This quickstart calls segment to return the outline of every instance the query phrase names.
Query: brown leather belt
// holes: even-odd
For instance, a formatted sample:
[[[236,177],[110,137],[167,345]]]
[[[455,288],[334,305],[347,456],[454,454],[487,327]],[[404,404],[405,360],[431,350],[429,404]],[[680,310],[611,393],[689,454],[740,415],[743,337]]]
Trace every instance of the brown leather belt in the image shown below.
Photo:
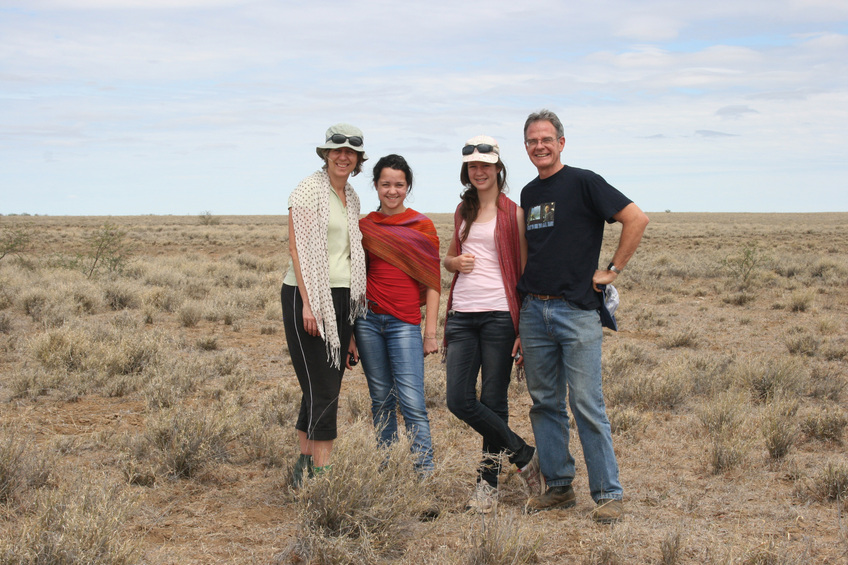
[[[528,295],[540,300],[556,300],[564,298],[562,296],[548,295],[544,294],[528,293]]]

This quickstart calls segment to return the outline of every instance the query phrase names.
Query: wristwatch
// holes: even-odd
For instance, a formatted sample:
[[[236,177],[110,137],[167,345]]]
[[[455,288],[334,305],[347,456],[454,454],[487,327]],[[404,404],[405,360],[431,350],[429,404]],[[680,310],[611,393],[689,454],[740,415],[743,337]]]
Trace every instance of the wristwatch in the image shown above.
[[[622,271],[613,264],[615,263],[610,262],[607,268],[607,270],[609,270],[619,275]]]

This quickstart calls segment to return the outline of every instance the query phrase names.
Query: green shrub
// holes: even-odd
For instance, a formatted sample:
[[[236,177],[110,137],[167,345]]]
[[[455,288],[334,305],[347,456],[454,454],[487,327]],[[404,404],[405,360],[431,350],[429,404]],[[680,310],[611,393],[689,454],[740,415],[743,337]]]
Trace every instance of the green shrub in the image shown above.
[[[132,254],[131,248],[125,240],[126,232],[120,229],[116,224],[106,223],[97,230],[86,235],[84,239],[87,250],[86,257],[79,262],[88,278],[104,271],[110,273],[121,272],[127,265]]]

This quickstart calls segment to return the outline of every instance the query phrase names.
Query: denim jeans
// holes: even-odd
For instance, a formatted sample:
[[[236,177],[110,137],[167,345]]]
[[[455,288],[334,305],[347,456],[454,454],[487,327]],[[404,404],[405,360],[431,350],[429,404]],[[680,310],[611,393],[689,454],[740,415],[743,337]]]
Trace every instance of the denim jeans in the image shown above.
[[[622,489],[602,392],[601,362],[602,329],[598,311],[581,309],[563,299],[542,300],[528,295],[523,302],[520,317],[520,329],[528,389],[533,401],[530,415],[540,459],[541,469],[549,487],[570,485],[575,475],[575,462],[569,450],[569,419],[566,403],[566,390],[571,410],[574,415],[587,469],[592,500],[622,498]]]
[[[513,362],[511,352],[515,339],[515,331],[509,311],[475,312],[460,312],[450,311],[444,328],[447,345],[446,359],[447,405],[451,412],[469,425],[482,436],[484,457],[480,469],[480,478],[497,487],[500,469],[498,454],[504,451],[508,453],[511,461],[523,467],[533,457],[534,449],[509,428],[508,390]],[[478,401],[476,390],[477,374],[481,372],[481,393]]]
[[[381,444],[388,445],[397,439],[397,407],[399,403],[406,429],[411,438],[413,451],[417,454],[416,469],[424,475],[433,470],[433,452],[424,389],[424,365],[423,344],[420,326],[407,323],[387,314],[379,314],[369,311],[366,317],[357,318],[354,328],[357,346],[368,384],[374,425],[379,432]]]

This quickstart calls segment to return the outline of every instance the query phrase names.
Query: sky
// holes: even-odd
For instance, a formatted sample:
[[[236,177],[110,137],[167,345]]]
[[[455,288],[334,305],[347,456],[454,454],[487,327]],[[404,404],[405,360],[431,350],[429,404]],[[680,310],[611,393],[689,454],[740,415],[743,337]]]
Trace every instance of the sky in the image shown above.
[[[228,0],[0,0],[0,214],[107,215],[286,214],[288,196],[299,181],[322,166],[315,150],[330,125],[345,121],[363,129],[369,162],[351,182],[361,197],[363,213],[377,208],[370,167],[381,156],[395,152],[405,157],[416,175],[408,205],[424,213],[452,212],[459,200],[461,149],[466,139],[482,133],[498,139],[513,200],[536,174],[523,146],[523,125],[528,114],[544,107],[555,112],[565,125],[564,163],[595,171],[648,212],[848,212],[848,3],[844,0],[596,0],[591,3],[556,0],[463,2]]]

